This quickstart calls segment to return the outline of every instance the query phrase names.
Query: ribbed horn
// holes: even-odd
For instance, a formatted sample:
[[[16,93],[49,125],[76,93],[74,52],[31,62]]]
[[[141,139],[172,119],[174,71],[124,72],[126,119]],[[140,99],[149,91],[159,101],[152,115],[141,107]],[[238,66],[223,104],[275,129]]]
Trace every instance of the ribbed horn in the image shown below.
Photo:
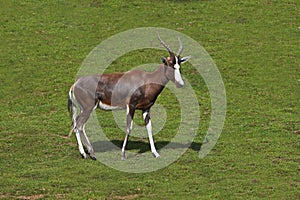
[[[183,47],[180,37],[178,37],[179,44],[180,46],[178,51],[177,56],[180,56],[181,52],[182,54],[183,48]]]
[[[160,37],[158,33],[157,36],[161,44],[167,49],[170,54],[170,55],[174,55],[174,54],[171,48],[160,38]]]

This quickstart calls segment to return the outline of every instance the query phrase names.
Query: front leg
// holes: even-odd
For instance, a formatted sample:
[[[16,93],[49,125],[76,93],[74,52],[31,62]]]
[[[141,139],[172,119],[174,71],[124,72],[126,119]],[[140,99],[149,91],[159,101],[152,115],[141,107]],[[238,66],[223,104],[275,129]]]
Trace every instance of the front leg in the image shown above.
[[[156,158],[160,156],[157,151],[155,147],[153,138],[152,129],[152,125],[150,115],[150,110],[146,110],[144,111],[143,112],[143,116],[145,123],[149,139],[151,150],[151,151],[154,155]]]
[[[127,113],[126,111],[127,116],[126,116],[127,118],[126,123],[127,121],[126,135],[123,143],[122,152],[122,160],[125,160],[126,159],[126,155],[125,151],[127,142],[131,131],[132,129],[133,119],[135,111],[135,107],[133,106],[128,105],[126,106],[127,110]]]

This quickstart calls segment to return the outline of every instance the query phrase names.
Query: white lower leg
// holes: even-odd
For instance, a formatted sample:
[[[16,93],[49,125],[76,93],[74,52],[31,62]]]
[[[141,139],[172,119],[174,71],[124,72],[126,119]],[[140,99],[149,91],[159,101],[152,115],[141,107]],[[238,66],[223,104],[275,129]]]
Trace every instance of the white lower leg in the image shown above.
[[[82,144],[79,131],[76,129],[75,133],[78,144],[79,151],[81,155],[85,158],[87,158],[87,157]]]
[[[71,136],[74,131],[76,127],[76,122],[77,110],[75,106],[72,106],[72,113],[73,111],[72,120],[72,128],[69,133],[68,137],[72,137]]]
[[[152,129],[152,124],[150,119],[148,123],[146,126],[147,131],[148,133],[149,139],[151,150],[155,157],[159,157],[160,156],[157,151],[155,147],[153,138]]]
[[[72,117],[73,127],[76,127],[76,120],[77,112],[77,108],[74,106],[72,106],[73,113]]]
[[[127,127],[126,131],[126,135],[123,143],[122,150],[122,159],[125,160],[126,158],[126,154],[125,152],[127,143],[130,133],[130,132],[132,129],[132,125],[133,121],[131,121],[129,127]]]
[[[73,111],[72,120],[72,127],[69,133],[68,137],[71,137],[73,132],[74,132],[76,125],[76,121],[77,111],[76,106],[73,106],[72,104],[72,113]]]
[[[123,143],[122,150],[122,160],[125,160],[126,158],[125,150],[128,139],[129,133],[126,133],[126,135]]]
[[[133,123],[133,119],[134,111],[133,109],[133,113],[130,114],[130,108],[128,104],[126,106],[127,110],[126,115],[127,115],[126,124],[127,126],[126,131],[126,135],[123,143],[122,150],[122,159],[124,160],[126,159],[126,155],[125,151],[127,142],[131,131],[132,129]]]
[[[69,133],[68,137],[70,138],[72,134],[74,131],[74,127],[72,127]]]
[[[86,142],[86,146],[89,153],[94,153],[94,151],[88,138],[85,131],[85,126],[84,124],[83,128],[82,132],[83,130],[83,135],[84,139]]]

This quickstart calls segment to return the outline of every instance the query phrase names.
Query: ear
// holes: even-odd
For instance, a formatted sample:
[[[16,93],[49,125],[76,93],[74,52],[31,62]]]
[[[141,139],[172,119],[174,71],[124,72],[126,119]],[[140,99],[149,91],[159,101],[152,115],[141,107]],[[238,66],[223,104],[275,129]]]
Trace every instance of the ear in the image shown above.
[[[186,62],[187,61],[192,57],[190,56],[186,56],[188,57],[184,57],[180,59],[180,62],[181,64]]]
[[[161,59],[162,63],[164,63],[166,66],[167,62],[167,61],[165,57],[162,57]]]

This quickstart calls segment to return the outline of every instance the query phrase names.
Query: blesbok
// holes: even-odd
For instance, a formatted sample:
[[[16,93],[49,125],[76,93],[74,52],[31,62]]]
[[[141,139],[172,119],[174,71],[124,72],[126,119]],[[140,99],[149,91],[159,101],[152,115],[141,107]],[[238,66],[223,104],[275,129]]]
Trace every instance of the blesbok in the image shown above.
[[[117,73],[85,76],[78,79],[71,87],[69,92],[68,107],[73,122],[70,134],[74,131],[77,139],[79,151],[83,158],[87,157],[82,144],[81,139],[82,139],[86,147],[91,158],[97,160],[92,146],[85,132],[85,125],[90,116],[91,112],[98,107],[104,110],[127,109],[126,134],[122,148],[122,159],[126,159],[125,150],[126,146],[132,126],[135,109],[142,110],[143,116],[148,134],[151,150],[155,157],[159,157],[160,156],[157,151],[154,144],[152,132],[152,126],[150,116],[150,110],[159,95],[169,80],[171,80],[178,88],[184,86],[184,82],[182,79],[180,72],[180,65],[188,60],[191,57],[179,57],[183,50],[183,46],[179,36],[178,39],[180,47],[176,56],[171,49],[158,35],[158,38],[161,44],[168,50],[169,54],[168,58],[162,57],[162,64],[158,69],[151,73],[135,69],[124,73]],[[77,116],[77,108],[81,109]]]

